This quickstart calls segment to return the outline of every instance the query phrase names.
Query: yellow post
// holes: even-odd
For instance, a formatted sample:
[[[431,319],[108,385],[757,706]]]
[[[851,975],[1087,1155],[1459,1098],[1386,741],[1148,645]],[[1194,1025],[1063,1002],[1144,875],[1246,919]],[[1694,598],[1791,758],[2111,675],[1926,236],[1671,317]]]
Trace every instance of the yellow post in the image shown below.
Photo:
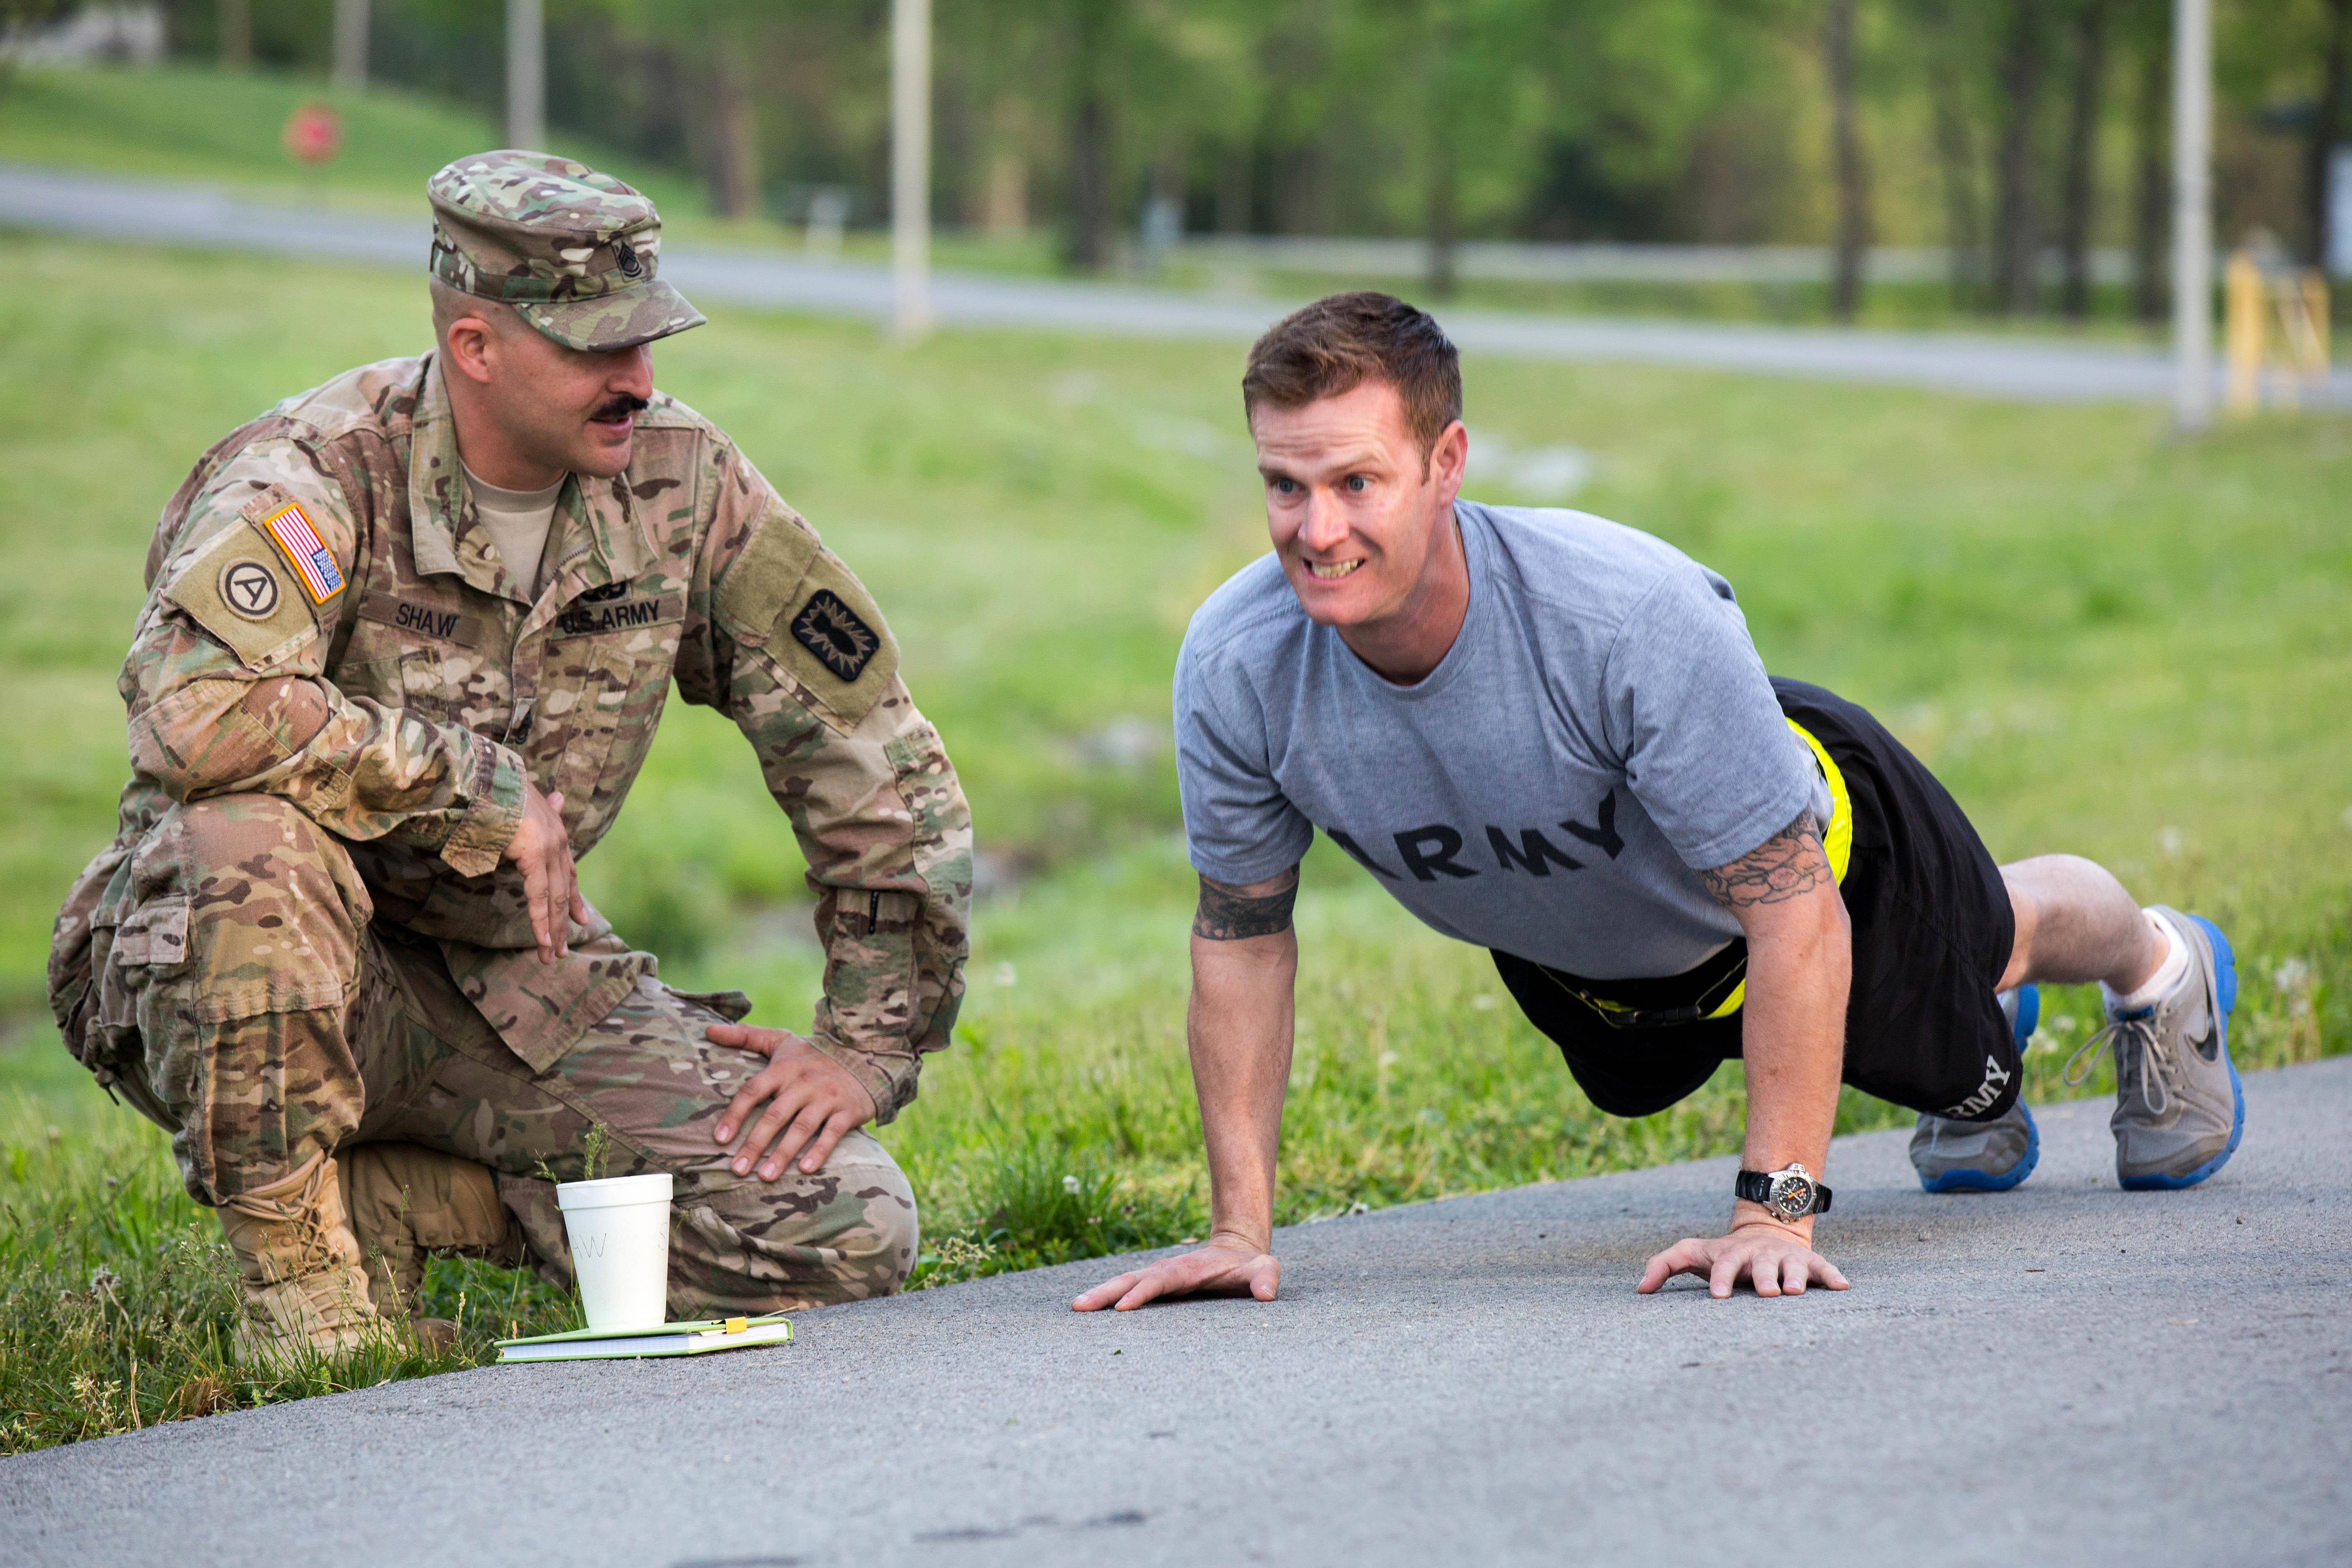
[[[2225,336],[2227,372],[2226,406],[2231,416],[2249,417],[2259,406],[2261,368],[2263,353],[2265,290],[2260,268],[2248,248],[2241,247],[2232,254],[2225,268]]]
[[[2324,382],[2331,367],[2330,320],[2332,297],[2325,272],[2315,268],[2302,271],[2300,281],[2304,303],[2304,317],[2307,329],[2303,346],[2305,352],[2303,367],[2306,374]]]
[[[2301,374],[2306,357],[2305,343],[2309,331],[2305,304],[2297,274],[2281,268],[2265,277],[2266,295],[2278,329],[2272,400],[2273,406],[2289,411],[2299,409],[2301,402]]]

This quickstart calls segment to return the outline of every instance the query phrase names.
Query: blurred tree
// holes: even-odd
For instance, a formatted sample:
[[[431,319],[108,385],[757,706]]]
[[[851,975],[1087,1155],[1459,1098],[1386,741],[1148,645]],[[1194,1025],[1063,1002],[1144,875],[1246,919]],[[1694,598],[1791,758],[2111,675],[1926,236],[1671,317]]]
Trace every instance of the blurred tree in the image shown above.
[[[756,101],[746,79],[750,49],[735,40],[713,37],[704,52],[705,99],[700,154],[709,202],[715,216],[730,218],[751,217],[758,212],[760,186],[760,142]]]
[[[1540,44],[1528,51],[1535,63],[1531,133],[1517,154],[1526,168],[1520,226],[1548,238],[1655,240],[1692,237],[1685,184],[1710,126],[1736,120],[1732,153],[1745,158],[1758,150],[1737,144],[1753,136],[1755,122],[1747,113],[1779,89],[1796,17],[1814,10],[1811,0],[1557,0],[1541,9]],[[1743,161],[1734,170],[1738,181],[1754,177],[1753,166]]]
[[[625,28],[658,38],[693,79],[696,89],[685,125],[688,142],[713,214],[739,219],[758,214],[761,190],[760,100],[752,81],[769,30],[794,17],[799,6],[772,0],[602,0],[603,7]]]
[[[1838,196],[1832,287],[1832,310],[1839,319],[1852,321],[1859,301],[1870,226],[1868,174],[1861,143],[1855,81],[1855,0],[1828,0],[1822,26],[1822,47],[1825,74],[1832,100],[1832,153]]]
[[[249,68],[254,58],[250,0],[220,0],[218,25],[221,65],[231,71]]]
[[[2071,19],[2072,76],[2059,239],[2063,268],[2061,310],[2068,319],[2084,320],[2090,311],[2090,255],[2096,194],[2097,146],[2105,70],[2109,0],[2076,0]]]
[[[1840,308],[1859,305],[1868,243],[1948,243],[1956,302],[2030,308],[2044,240],[2067,259],[2066,309],[2085,308],[2090,249],[2100,238],[2131,237],[2151,292],[2161,280],[2166,0],[937,0],[934,183],[941,216],[1005,231],[1052,224],[1066,264],[1100,270],[1120,258],[1119,236],[1150,208],[1197,230],[1424,237],[1433,292],[1449,289],[1467,238],[1834,243]],[[799,216],[820,186],[851,192],[851,222],[877,219],[887,186],[887,0],[547,0],[548,114],[557,126],[698,175],[717,212]],[[2228,216],[2317,244],[2320,148],[2343,134],[2348,0],[2216,0]],[[499,8],[478,0],[368,0],[370,78],[456,96],[496,114],[501,100]],[[175,50],[211,58],[232,53],[241,15],[256,64],[316,72],[330,61],[331,0],[163,0]],[[2128,135],[2132,184],[2103,190],[2099,136]],[[64,0],[0,0],[20,13]]]
[[[1996,294],[2000,307],[2011,314],[2031,314],[2038,305],[2041,243],[2038,133],[2048,42],[2051,0],[2008,0],[1999,63],[2002,116],[1998,157],[1997,245],[1994,268]]]
[[[1027,229],[1040,184],[1037,175],[1045,128],[1058,120],[1034,89],[1046,52],[1036,16],[1028,8],[979,2],[934,5],[934,71],[941,101],[935,178],[961,187],[965,221],[977,221],[993,234],[1008,235]]]
[[[1066,81],[1069,145],[1069,260],[1080,271],[1099,272],[1108,268],[1113,257],[1116,223],[1112,195],[1113,167],[1118,150],[1112,109],[1113,76],[1130,16],[1128,0],[1066,0],[1069,25]]]
[[[1118,230],[1148,178],[1182,184],[1181,162],[1188,126],[1215,111],[1208,101],[1187,104],[1198,92],[1197,73],[1227,14],[1223,0],[1209,0],[1197,17],[1177,0],[971,0],[957,23],[958,36],[985,40],[975,60],[992,79],[964,89],[999,101],[1003,124],[1018,125],[1021,103],[1042,103],[1060,126],[1065,260],[1077,271],[1102,272],[1117,261]],[[942,50],[943,61],[960,52]]]
[[[2307,238],[2306,257],[2312,266],[2326,267],[2330,216],[2331,163],[2334,149],[2344,136],[2346,92],[2352,84],[2352,0],[2327,0],[2319,89],[2306,154],[2305,188]],[[2337,221],[2352,221],[2351,215]]]
[[[0,0],[0,31],[37,27],[58,18],[66,10],[64,0]],[[16,71],[16,58],[12,53],[0,53],[0,90],[5,90]]]
[[[2171,205],[2169,116],[2171,99],[2171,0],[2137,0],[2126,11],[2125,21],[2136,57],[2137,83],[2133,101],[2134,180],[2132,245],[2134,273],[2134,315],[2151,326],[2164,321],[2170,309],[2167,261]]]
[[[1979,85],[1990,77],[1990,35],[1984,8],[1976,5],[1956,6],[1951,0],[1908,0],[1907,9],[1929,105],[1941,192],[1952,303],[1962,310],[1987,305],[1984,217],[1978,132]]]
[[[1267,7],[1252,62],[1266,85],[1246,158],[1254,191],[1248,193],[1248,210],[1263,217],[1263,228],[1280,235],[1331,232],[1331,168],[1346,150],[1335,128],[1347,122],[1349,101],[1390,97],[1391,72],[1374,64],[1369,79],[1356,75],[1346,54],[1353,12],[1349,0],[1293,0]],[[1358,215],[1362,232],[1381,232],[1386,215],[1377,209]],[[1380,83],[1379,92],[1363,92],[1360,82]],[[1360,84],[1352,93],[1344,83]]]
[[[602,13],[623,56],[633,52],[650,89],[669,79],[684,90],[675,103],[678,129],[714,214],[748,219],[761,213],[772,148],[803,172],[828,174],[826,182],[886,189],[880,163],[887,155],[886,0],[572,0],[564,19]]]
[[[1366,96],[1380,132],[1397,143],[1405,167],[1418,172],[1418,228],[1428,242],[1427,288],[1433,298],[1446,299],[1455,292],[1465,149],[1475,148],[1484,163],[1498,163],[1527,104],[1523,79],[1531,66],[1530,54],[1553,41],[1540,37],[1551,9],[1537,0],[1375,0],[1356,13],[1348,48],[1357,80],[1392,83],[1390,92]]]

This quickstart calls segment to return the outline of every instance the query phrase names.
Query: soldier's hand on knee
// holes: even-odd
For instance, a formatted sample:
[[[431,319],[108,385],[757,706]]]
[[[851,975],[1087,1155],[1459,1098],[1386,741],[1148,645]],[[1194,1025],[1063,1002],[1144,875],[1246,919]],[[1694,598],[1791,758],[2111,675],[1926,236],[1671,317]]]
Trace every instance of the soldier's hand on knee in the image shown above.
[[[769,1056],[770,1065],[750,1079],[730,1103],[714,1131],[718,1144],[731,1145],[756,1107],[768,1102],[747,1130],[730,1164],[736,1174],[750,1174],[756,1161],[761,1180],[776,1181],[797,1150],[803,1173],[820,1172],[842,1138],[874,1117],[876,1107],[868,1092],[845,1066],[790,1031],[720,1023],[706,1029],[706,1037],[715,1044],[757,1051]]]
[[[541,960],[551,963],[567,954],[571,921],[587,922],[588,910],[579,891],[572,851],[561,815],[564,798],[561,792],[545,795],[528,784],[523,820],[504,852],[504,858],[518,864],[524,875],[526,901]]]

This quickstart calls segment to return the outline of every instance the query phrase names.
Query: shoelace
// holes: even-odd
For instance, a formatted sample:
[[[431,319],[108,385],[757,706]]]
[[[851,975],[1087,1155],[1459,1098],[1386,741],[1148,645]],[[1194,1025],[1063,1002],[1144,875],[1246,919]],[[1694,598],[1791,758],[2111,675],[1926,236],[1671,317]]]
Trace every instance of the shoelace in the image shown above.
[[[2151,1006],[2114,1017],[2070,1057],[2062,1074],[2067,1087],[2079,1087],[2095,1069],[2100,1050],[2112,1047],[2121,1089],[2127,1045],[2136,1044],[2142,1091],[2152,1079],[2154,1087],[2148,1113],[2160,1116],[2169,1105],[2168,1077],[2160,1038],[2155,1025],[2156,1009]]]
[[[307,1273],[331,1259],[332,1252],[320,1201],[331,1167],[323,1157],[315,1154],[303,1169],[301,1184],[290,1193],[273,1199],[258,1199],[244,1194],[226,1199],[223,1206],[266,1222],[292,1225],[297,1230],[297,1266],[293,1274],[278,1276],[271,1283]]]

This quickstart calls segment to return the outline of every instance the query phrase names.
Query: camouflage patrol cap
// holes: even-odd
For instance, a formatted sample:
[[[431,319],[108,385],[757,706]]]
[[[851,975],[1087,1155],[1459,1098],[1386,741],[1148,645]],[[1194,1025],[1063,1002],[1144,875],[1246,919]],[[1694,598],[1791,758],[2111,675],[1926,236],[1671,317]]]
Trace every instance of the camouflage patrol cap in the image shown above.
[[[704,323],[705,320],[671,285],[658,279],[659,217],[652,202],[628,185],[574,161],[536,152],[504,150],[474,154],[445,165],[427,184],[435,220],[428,268],[434,277],[461,292],[509,304],[544,336],[573,349],[606,351],[634,347]]]

